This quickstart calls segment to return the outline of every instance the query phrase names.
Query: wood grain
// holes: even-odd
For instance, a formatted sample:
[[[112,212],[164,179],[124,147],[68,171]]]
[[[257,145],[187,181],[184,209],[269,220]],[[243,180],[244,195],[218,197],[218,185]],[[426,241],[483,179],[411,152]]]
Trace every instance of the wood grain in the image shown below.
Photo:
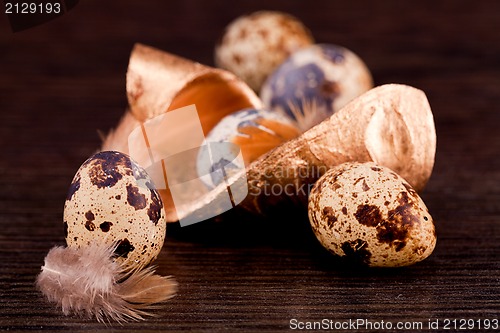
[[[500,1],[423,1],[417,2],[383,1],[194,1],[109,1],[87,0],[65,15],[52,22],[18,33],[10,32],[6,17],[0,16],[0,330],[94,331],[270,331],[287,330],[292,317],[303,321],[327,319],[342,320],[362,318],[395,322],[405,320],[427,323],[429,319],[500,319],[500,33]],[[114,126],[126,107],[125,74],[132,44],[140,42],[211,65],[214,45],[225,25],[240,14],[260,9],[276,9],[294,14],[307,24],[318,41],[345,45],[364,59],[374,75],[376,84],[403,83],[418,87],[427,93],[436,121],[438,144],[437,159],[433,175],[422,196],[436,221],[438,243],[434,254],[422,263],[403,269],[368,270],[349,266],[333,258],[320,247],[303,218],[241,221],[234,218],[224,223],[201,223],[192,227],[169,226],[167,242],[157,262],[160,274],[174,274],[180,285],[179,294],[151,319],[145,322],[106,326],[84,319],[63,316],[35,290],[34,281],[45,255],[52,246],[63,244],[62,209],[69,184],[78,167],[100,145],[98,130],[105,131]]]

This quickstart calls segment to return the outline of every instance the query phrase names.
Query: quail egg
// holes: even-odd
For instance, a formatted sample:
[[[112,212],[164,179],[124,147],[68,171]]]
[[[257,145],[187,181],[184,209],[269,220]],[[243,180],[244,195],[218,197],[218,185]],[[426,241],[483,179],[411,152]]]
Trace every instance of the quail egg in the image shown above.
[[[211,189],[223,181],[222,174],[212,171],[224,168],[227,177],[238,170],[242,169],[263,154],[288,140],[297,137],[300,133],[293,120],[287,116],[276,112],[254,109],[244,109],[224,117],[209,133],[206,138],[207,145],[201,146],[197,160],[197,171],[202,181]],[[236,158],[241,150],[242,158]]]
[[[126,155],[115,151],[104,151],[95,154],[84,162],[75,175],[68,192],[64,208],[64,227],[67,246],[79,248],[87,246],[95,242],[100,242],[116,246],[115,254],[118,260],[124,260],[132,266],[142,266],[146,265],[156,258],[163,245],[166,228],[165,213],[160,195],[155,188],[153,183],[144,169]]]
[[[325,248],[336,255],[371,266],[386,267],[407,266],[418,262],[428,257],[432,252],[436,243],[436,234],[432,218],[422,199],[406,181],[390,169],[368,161],[368,163],[345,163],[327,171],[316,183],[311,191],[309,199],[309,219],[315,235]]]
[[[358,56],[346,48],[329,44],[317,44],[300,50],[294,53],[270,75],[262,87],[260,95],[265,108],[284,112],[300,121],[302,130],[307,130],[328,117],[341,108],[350,101],[373,87],[372,78],[368,68]]]
[[[294,51],[313,43],[312,37],[308,29],[296,18],[288,14],[274,11],[258,11],[246,16],[239,17],[228,25],[222,38],[215,51],[215,62],[217,66],[231,71],[245,81],[254,91],[259,91],[262,84],[268,75]]]

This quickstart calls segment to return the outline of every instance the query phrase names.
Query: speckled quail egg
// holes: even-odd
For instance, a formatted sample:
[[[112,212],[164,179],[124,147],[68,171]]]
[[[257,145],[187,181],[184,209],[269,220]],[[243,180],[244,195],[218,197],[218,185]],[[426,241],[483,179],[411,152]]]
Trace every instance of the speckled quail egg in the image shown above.
[[[246,16],[239,17],[227,26],[223,36],[215,51],[215,62],[217,66],[228,70],[234,73],[242,79],[254,90],[259,91],[262,84],[268,75],[293,52],[301,48],[313,44],[313,39],[308,29],[296,18],[288,14],[274,11],[258,11]]]
[[[391,267],[411,265],[428,257],[432,252],[436,243],[436,235],[432,218],[420,197],[407,182],[390,169],[369,162],[367,163],[345,163],[327,171],[316,183],[311,191],[309,199],[309,219],[315,235],[323,246],[335,255],[376,267]]]
[[[346,48],[329,44],[317,44],[302,49],[294,53],[270,75],[259,93],[265,108],[282,111],[300,120],[302,129],[306,130],[320,122],[337,111],[350,101],[373,87],[372,77],[366,65],[358,56]]]
[[[124,260],[131,266],[142,266],[146,265],[156,258],[162,248],[165,236],[166,227],[165,214],[161,198],[149,176],[144,169],[126,155],[122,153],[113,151],[104,151],[95,154],[85,161],[75,175],[68,192],[64,208],[64,225],[66,241],[69,247],[84,247],[95,242],[102,242],[110,245],[116,242],[116,252],[117,260]]]
[[[285,115],[272,111],[253,109],[245,109],[231,114],[223,118],[209,133],[206,138],[207,145],[202,146],[199,151],[197,161],[197,171],[202,181],[211,189],[223,181],[221,173],[212,172],[223,167],[227,176],[231,176],[232,173],[244,168],[260,156],[284,142],[296,137],[300,134],[292,119]],[[243,158],[236,158],[240,150]],[[211,143],[219,143],[214,145]]]

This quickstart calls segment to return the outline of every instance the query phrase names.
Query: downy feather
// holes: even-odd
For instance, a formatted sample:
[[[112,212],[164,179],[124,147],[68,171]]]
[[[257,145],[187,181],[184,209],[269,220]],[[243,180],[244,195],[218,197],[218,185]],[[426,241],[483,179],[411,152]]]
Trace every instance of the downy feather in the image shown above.
[[[153,267],[132,270],[125,264],[113,260],[114,247],[103,245],[91,245],[81,248],[54,247],[50,250],[45,259],[45,263],[37,279],[37,286],[51,302],[57,303],[65,315],[75,314],[86,317],[94,317],[100,322],[114,320],[120,322],[131,320],[142,320],[145,316],[152,315],[148,310],[155,308],[154,304],[162,302],[174,296],[178,284],[170,277],[156,275]]]

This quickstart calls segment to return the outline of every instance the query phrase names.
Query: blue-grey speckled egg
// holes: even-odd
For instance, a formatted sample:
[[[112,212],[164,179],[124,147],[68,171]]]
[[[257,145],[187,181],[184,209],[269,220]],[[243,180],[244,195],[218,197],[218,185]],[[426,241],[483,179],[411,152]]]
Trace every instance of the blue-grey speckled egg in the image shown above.
[[[306,130],[320,122],[337,111],[351,100],[365,92],[373,87],[372,77],[366,65],[358,56],[346,48],[329,44],[318,44],[300,50],[292,54],[266,81],[261,90],[260,96],[266,108],[284,112],[297,119],[302,130]]]
[[[197,171],[203,182],[211,188],[221,183],[224,175],[220,172],[213,172],[223,168],[226,176],[230,176],[250,163],[263,154],[286,141],[298,136],[300,132],[296,126],[294,120],[282,113],[264,110],[244,109],[224,117],[209,133],[206,138],[207,145],[201,146],[197,160]],[[241,151],[241,157],[237,157]]]

